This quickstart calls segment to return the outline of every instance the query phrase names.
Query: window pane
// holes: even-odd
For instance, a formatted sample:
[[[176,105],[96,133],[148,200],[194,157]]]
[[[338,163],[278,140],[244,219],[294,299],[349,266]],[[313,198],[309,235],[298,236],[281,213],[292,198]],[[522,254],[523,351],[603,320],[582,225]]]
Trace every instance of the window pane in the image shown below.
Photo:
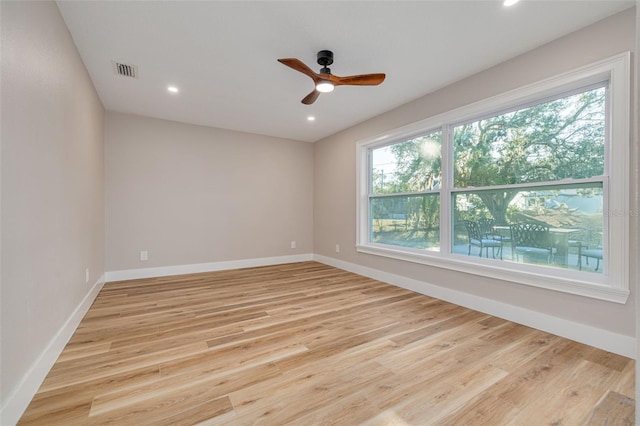
[[[439,217],[439,194],[424,194],[415,196],[399,196],[376,198],[370,199],[371,213],[371,221],[369,225],[371,242],[428,250],[439,251],[440,247],[439,234],[440,230]]]
[[[505,114],[454,127],[454,186],[458,188],[477,187],[560,180],[567,178],[586,178],[604,175],[605,110],[605,88],[602,87]]]
[[[505,261],[527,263],[601,273],[606,259],[603,259],[603,196],[602,183],[590,183],[572,186],[528,188],[524,189],[458,192],[453,195],[454,217],[453,242],[453,253],[478,257],[482,245],[482,256],[494,257]],[[516,231],[522,235],[514,235],[510,225],[526,225]],[[473,235],[473,223],[477,224],[482,238]],[[545,233],[537,232],[540,225]]]
[[[378,194],[417,192],[438,189],[440,184],[441,176],[441,132],[435,132],[430,134],[417,137],[407,141],[371,150],[371,193]]]

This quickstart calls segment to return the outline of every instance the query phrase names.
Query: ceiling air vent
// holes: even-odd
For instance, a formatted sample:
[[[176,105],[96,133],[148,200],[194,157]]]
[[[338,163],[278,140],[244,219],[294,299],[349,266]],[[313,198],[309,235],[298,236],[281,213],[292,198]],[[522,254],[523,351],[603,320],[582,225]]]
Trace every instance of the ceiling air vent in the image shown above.
[[[137,78],[138,70],[137,72],[137,67],[138,66],[125,64],[113,61],[114,67],[114,69],[115,73],[119,75],[128,77]]]

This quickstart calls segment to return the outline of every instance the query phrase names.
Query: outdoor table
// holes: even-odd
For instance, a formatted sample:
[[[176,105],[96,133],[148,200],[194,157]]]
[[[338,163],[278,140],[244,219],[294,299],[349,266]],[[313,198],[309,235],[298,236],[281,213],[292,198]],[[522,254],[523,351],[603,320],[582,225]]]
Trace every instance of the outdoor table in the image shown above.
[[[579,231],[579,229],[569,228],[549,228],[549,231],[552,236],[555,249],[556,247],[555,257],[553,255],[554,263],[568,265],[568,260],[569,250],[568,243],[570,235]],[[505,231],[507,231],[511,228],[507,225],[497,225],[492,228],[501,234]]]

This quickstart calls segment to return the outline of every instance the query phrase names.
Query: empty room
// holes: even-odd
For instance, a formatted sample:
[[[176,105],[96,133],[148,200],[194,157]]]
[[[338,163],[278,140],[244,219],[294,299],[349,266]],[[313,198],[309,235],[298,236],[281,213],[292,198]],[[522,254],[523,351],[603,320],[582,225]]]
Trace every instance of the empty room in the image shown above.
[[[640,163],[638,137],[638,2],[620,0],[346,1],[0,1],[0,209],[0,425],[584,425],[638,424],[635,406],[637,391]]]

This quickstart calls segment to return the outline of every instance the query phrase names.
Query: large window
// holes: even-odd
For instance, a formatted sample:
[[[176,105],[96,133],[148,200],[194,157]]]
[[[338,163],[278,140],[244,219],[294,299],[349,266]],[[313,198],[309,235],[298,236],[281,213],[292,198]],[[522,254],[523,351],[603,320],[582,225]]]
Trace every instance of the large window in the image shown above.
[[[358,251],[429,264],[616,301],[624,301],[628,295],[628,265],[626,260],[628,243],[628,196],[629,92],[628,55],[622,55],[606,61],[417,123],[359,143]]]

